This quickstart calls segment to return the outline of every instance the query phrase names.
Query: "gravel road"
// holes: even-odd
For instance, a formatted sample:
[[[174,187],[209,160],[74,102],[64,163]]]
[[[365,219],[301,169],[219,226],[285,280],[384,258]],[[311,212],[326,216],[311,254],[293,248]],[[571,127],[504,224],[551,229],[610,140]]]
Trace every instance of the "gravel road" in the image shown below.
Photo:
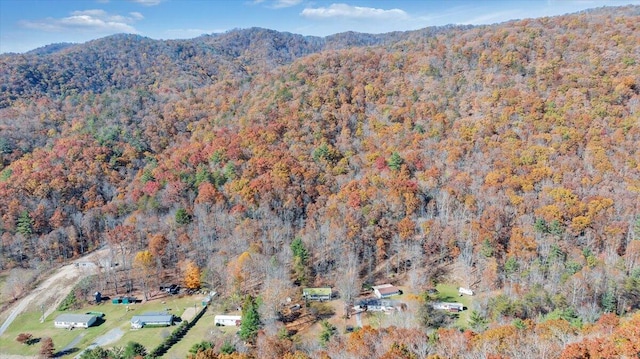
[[[41,283],[29,294],[20,300],[8,309],[10,313],[5,321],[0,327],[0,335],[2,335],[16,318],[20,314],[29,308],[31,309],[38,308],[45,305],[45,318],[52,313],[78,280],[94,272],[91,261],[96,258],[107,253],[108,249],[102,249],[91,253],[75,261],[58,269],[48,278]],[[83,266],[76,266],[76,262],[84,264]]]

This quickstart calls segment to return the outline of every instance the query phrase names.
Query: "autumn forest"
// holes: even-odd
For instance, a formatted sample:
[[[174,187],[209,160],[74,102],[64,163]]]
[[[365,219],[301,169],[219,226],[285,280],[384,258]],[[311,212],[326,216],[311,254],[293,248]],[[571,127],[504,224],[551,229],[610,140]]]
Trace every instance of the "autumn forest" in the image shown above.
[[[200,271],[202,284],[230,298],[259,297],[263,331],[251,348],[235,357],[344,358],[589,358],[638,357],[640,348],[640,6],[595,9],[563,16],[514,21],[490,26],[451,26],[377,35],[346,33],[320,38],[253,28],[183,40],[158,41],[135,35],[117,35],[81,44],[56,44],[24,54],[0,54],[0,269],[12,280],[11,295],[18,298],[31,289],[15,279],[38,274],[101,247],[110,247],[120,268],[138,267],[144,254],[157,276],[130,270],[100,277],[99,290],[148,292],[164,280],[182,280],[194,267]],[[454,283],[475,290],[473,322],[464,328],[430,313],[414,313],[423,319],[391,327],[365,327],[353,333],[332,336],[318,349],[277,333],[277,309],[283,296],[300,296],[301,287],[333,286],[347,302],[379,281],[398,283],[422,294],[442,282]]]

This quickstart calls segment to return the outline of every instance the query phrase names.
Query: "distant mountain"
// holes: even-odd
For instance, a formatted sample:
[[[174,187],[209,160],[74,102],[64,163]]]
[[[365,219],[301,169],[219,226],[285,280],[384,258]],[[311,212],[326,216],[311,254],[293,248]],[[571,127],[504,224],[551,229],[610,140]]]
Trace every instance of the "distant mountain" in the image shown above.
[[[401,32],[379,35],[362,34],[351,32],[333,35],[325,38],[298,35],[259,28],[229,31],[223,34],[207,35],[188,40],[155,40],[137,35],[119,34],[77,45],[71,44],[53,44],[22,54],[7,54],[0,56],[0,107],[7,107],[14,99],[44,95],[55,97],[86,93],[101,93],[109,89],[123,89],[149,86],[154,83],[160,83],[180,89],[200,87],[211,84],[220,79],[222,74],[228,73],[248,76],[289,63],[302,57],[329,49],[337,50],[353,47],[388,45],[408,36]],[[426,29],[414,33],[424,36],[431,36],[452,27]]]
[[[43,55],[47,55],[59,52],[63,50],[76,45],[77,44],[71,43],[56,43],[48,45],[47,45],[27,52],[27,54],[33,55],[37,55],[41,56]]]

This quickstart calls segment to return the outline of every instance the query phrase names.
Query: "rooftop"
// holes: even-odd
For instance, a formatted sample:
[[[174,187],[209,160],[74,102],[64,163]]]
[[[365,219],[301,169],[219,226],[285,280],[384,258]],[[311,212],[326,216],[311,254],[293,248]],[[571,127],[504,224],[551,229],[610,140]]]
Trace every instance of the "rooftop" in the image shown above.
[[[64,314],[60,314],[60,315],[56,317],[55,322],[76,322],[74,323],[86,322],[90,321],[92,318],[96,317],[95,315],[85,314],[77,314],[68,313]]]
[[[377,291],[381,294],[391,294],[398,293],[400,289],[390,284],[382,284],[384,285],[373,286],[372,288]]]

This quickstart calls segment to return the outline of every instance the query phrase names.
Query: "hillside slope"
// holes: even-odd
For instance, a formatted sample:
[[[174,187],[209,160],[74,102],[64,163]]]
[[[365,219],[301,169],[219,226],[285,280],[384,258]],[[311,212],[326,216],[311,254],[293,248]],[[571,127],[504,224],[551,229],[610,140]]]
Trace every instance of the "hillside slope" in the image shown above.
[[[578,326],[596,321],[604,313],[630,314],[640,306],[640,7],[622,7],[480,27],[452,27],[378,36],[351,34],[319,39],[255,29],[184,41],[160,42],[133,36],[118,36],[64,49],[49,55],[2,57],[11,88],[2,88],[0,156],[1,267],[26,266],[73,257],[106,241],[130,265],[138,252],[148,248],[160,267],[170,271],[191,260],[205,270],[205,281],[226,293],[261,294],[266,308],[276,308],[282,292],[296,293],[299,285],[332,285],[347,297],[366,283],[402,280],[418,293],[448,276],[481,293],[477,312],[496,323],[559,317]],[[70,73],[64,80],[52,84],[39,66],[53,60],[56,74]],[[308,254],[303,262],[290,245],[298,237]],[[122,50],[111,55],[97,51],[112,41]]]

